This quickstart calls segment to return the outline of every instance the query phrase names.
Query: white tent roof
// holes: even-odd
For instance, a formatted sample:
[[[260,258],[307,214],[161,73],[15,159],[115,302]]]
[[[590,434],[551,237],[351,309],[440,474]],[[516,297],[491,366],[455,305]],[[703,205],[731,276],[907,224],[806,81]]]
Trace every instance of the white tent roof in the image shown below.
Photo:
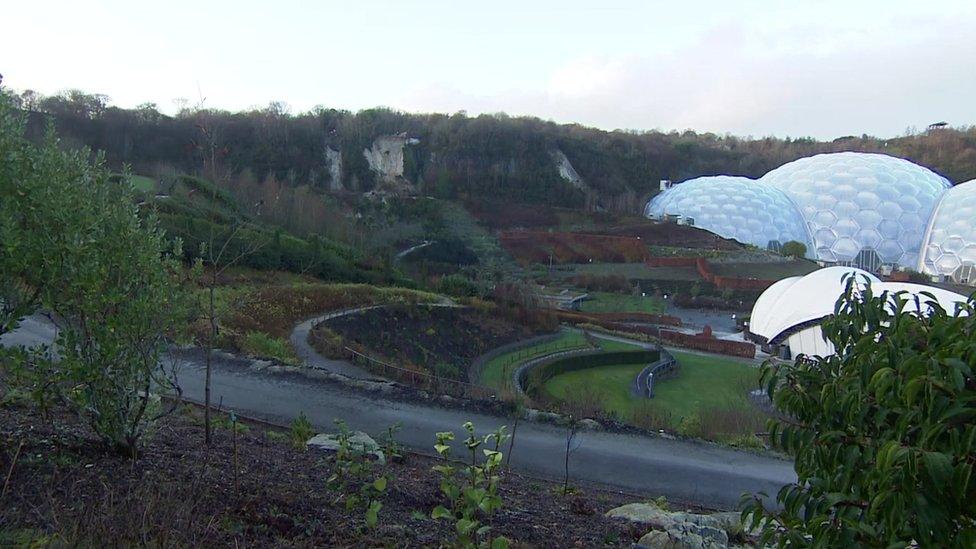
[[[873,286],[881,282],[878,278],[866,271],[851,267],[834,266],[818,270],[802,277],[794,277],[778,282],[766,290],[757,301],[750,317],[750,331],[771,340],[783,332],[795,326],[833,314],[835,302],[844,290],[844,276],[850,274],[856,275],[859,282],[867,279]],[[772,293],[771,299],[767,298],[766,293]],[[791,279],[792,283],[786,284]]]
[[[802,276],[793,276],[778,281],[764,291],[757,300],[752,310],[750,320],[749,331],[767,338],[768,336],[771,321],[774,321],[776,316],[774,313],[777,309],[777,305],[781,296],[798,281],[802,279]]]
[[[860,286],[866,280],[870,282],[873,291],[876,295],[886,291],[891,293],[904,292],[915,295],[925,292],[932,294],[938,304],[950,314],[955,313],[956,303],[967,301],[965,296],[943,289],[918,284],[897,282],[883,282],[866,271],[850,267],[835,266],[819,270],[802,277],[792,277],[778,281],[761,294],[754,307],[750,319],[750,331],[767,339],[772,340],[792,328],[833,314],[836,301],[843,292],[845,275],[854,274]],[[927,313],[931,299],[921,296],[921,306]],[[919,312],[912,301],[906,305],[907,312]]]
[[[968,299],[960,294],[940,288],[911,283],[897,282],[884,282],[875,290],[876,292],[885,291],[892,293],[903,292],[907,292],[914,295],[924,292],[932,294],[939,306],[952,316],[955,312],[957,303],[965,303]],[[920,304],[923,309],[923,313],[930,312],[932,300],[925,296],[920,296]],[[914,300],[910,299],[906,306],[905,310],[909,312],[919,312]]]

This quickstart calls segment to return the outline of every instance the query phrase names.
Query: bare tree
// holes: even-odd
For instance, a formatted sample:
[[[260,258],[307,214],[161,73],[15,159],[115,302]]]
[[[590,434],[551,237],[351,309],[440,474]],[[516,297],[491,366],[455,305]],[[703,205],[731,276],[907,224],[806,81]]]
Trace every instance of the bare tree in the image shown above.
[[[200,145],[203,150],[204,167],[203,174],[210,174],[214,180],[211,189],[209,236],[207,241],[200,246],[199,262],[210,272],[204,277],[207,287],[207,315],[208,327],[205,360],[204,414],[205,434],[205,443],[210,446],[212,439],[211,404],[212,382],[212,359],[214,346],[218,333],[218,323],[215,302],[215,294],[220,276],[229,268],[237,264],[244,258],[257,252],[267,244],[267,239],[259,238],[249,242],[242,238],[242,232],[247,222],[235,217],[230,226],[219,234],[217,229],[219,222],[217,180],[222,176],[217,164],[217,139],[205,113],[198,125],[204,140]],[[239,248],[232,252],[231,244],[239,240]],[[259,208],[256,215],[260,215]]]
[[[581,422],[580,418],[569,414],[567,426],[565,451],[564,470],[564,478],[563,495],[569,494],[570,464],[570,460],[571,454],[577,450],[580,446],[581,442],[578,438]]]

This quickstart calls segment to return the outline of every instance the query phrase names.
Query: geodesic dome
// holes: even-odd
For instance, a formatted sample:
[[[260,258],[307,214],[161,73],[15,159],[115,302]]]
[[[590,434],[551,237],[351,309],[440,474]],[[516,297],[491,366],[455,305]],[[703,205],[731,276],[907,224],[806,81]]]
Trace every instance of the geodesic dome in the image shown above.
[[[759,181],[781,190],[796,204],[806,223],[813,245],[812,256],[825,261],[862,263],[869,260],[916,269],[928,219],[940,197],[951,186],[946,179],[925,168],[908,161],[882,154],[844,152],[817,155],[790,162],[764,175]]]
[[[798,241],[810,248],[810,242],[800,214],[792,202],[781,191],[745,177],[723,176],[707,176],[689,180],[671,187],[653,198],[645,208],[645,217],[660,218],[667,216],[679,216],[693,219],[696,226],[730,239],[764,248],[774,241],[781,245],[789,241]]]
[[[921,250],[922,257],[919,263],[919,270],[927,274],[945,276],[959,283],[976,284],[976,179],[950,188],[942,197],[933,214],[926,233]]]

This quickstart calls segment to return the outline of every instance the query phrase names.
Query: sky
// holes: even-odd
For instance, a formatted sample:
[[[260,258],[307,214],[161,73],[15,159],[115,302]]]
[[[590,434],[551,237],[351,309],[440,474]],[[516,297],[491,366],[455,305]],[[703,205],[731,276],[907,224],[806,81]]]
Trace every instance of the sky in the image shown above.
[[[283,101],[294,114],[320,106],[353,110],[381,106],[412,112],[509,113],[609,129],[704,131],[745,136],[812,137],[824,139],[865,133],[888,138],[941,120],[958,127],[976,124],[976,0],[616,1],[352,1],[83,1],[20,0],[5,4],[0,22],[0,69],[5,87],[51,94],[71,88],[108,95],[115,106],[130,107],[150,101],[173,114],[180,101],[235,111]]]

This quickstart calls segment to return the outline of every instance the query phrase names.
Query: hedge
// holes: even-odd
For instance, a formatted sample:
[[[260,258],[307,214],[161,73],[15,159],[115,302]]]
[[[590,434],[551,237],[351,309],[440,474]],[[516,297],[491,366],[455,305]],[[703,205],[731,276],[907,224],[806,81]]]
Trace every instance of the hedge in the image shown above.
[[[656,350],[639,350],[637,351],[620,351],[608,352],[596,351],[592,353],[575,355],[546,362],[524,373],[521,381],[522,387],[540,387],[554,376],[574,371],[603,366],[626,364],[647,364],[658,361],[661,354]],[[532,383],[525,383],[530,375]]]

